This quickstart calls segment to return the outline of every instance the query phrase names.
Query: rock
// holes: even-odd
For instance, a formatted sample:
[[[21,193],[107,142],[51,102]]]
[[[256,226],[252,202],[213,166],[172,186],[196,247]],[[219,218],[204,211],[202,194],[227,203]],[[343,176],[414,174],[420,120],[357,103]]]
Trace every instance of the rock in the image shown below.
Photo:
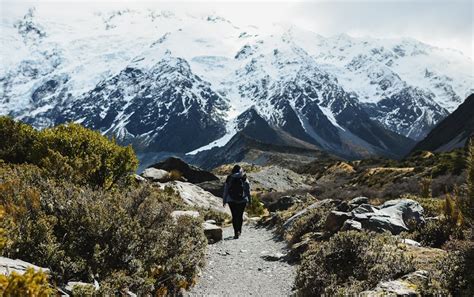
[[[212,219],[208,220],[207,220],[204,222],[211,224],[216,224],[216,221]]]
[[[268,254],[270,255],[265,255],[261,256],[261,258],[267,261],[279,261],[285,258],[286,256],[286,254],[281,253],[277,252],[276,253]]]
[[[219,179],[218,177],[210,172],[206,171],[194,166],[188,164],[182,160],[175,157],[171,157],[163,161],[155,164],[149,167],[158,169],[162,169],[170,172],[173,170],[179,171],[185,179],[189,182],[194,184],[198,183],[202,183],[208,181],[218,181]]]
[[[203,223],[204,233],[207,238],[209,243],[214,243],[219,241],[222,240],[223,234],[222,228],[210,223],[205,222]]]
[[[291,227],[295,221],[297,219],[302,216],[310,210],[315,208],[320,207],[327,205],[334,205],[338,203],[338,201],[337,200],[329,199],[323,199],[325,200],[318,201],[314,203],[302,210],[298,212],[291,217],[285,221],[283,225],[284,229],[287,229]]]
[[[325,230],[326,230],[330,232],[335,232],[339,231],[342,227],[345,221],[351,218],[353,218],[352,217],[351,213],[338,211],[331,211],[328,215],[325,222]]]
[[[341,201],[341,203],[340,203],[336,206],[336,210],[339,211],[346,212],[350,211],[351,207],[349,205],[346,201]]]
[[[154,168],[150,167],[150,168],[145,169],[141,174],[142,177],[148,180],[156,182],[165,182],[168,180],[169,176],[169,172],[164,170]]]
[[[171,214],[171,216],[176,222],[180,217],[185,216],[189,216],[194,218],[198,218],[199,216],[199,212],[197,211],[182,211],[176,210],[178,211],[173,211]]]
[[[349,201],[350,206],[351,205],[355,205],[355,206],[363,204],[367,204],[369,203],[369,199],[366,197],[361,196],[359,197],[353,198],[353,199]]]
[[[88,283],[77,281],[69,281],[64,288],[65,291],[72,294],[74,287],[83,287],[88,288],[90,287],[95,289],[93,290],[98,290],[99,288],[98,282],[97,284]]]
[[[427,283],[429,275],[427,271],[419,270],[408,274],[396,280],[387,281],[381,282],[373,289],[369,291],[365,291],[361,293],[361,296],[419,296],[420,294],[418,289]]]
[[[352,219],[349,219],[345,221],[341,229],[339,230],[344,231],[351,231],[349,230],[361,231],[362,229],[362,224],[359,222]]]
[[[196,185],[187,182],[175,181],[164,183],[158,183],[159,187],[163,189],[166,187],[170,187],[179,194],[179,195],[187,205],[205,208],[211,208],[219,212],[230,214],[230,209],[222,207],[222,199],[213,195]]]
[[[401,243],[402,242],[408,245],[416,247],[421,247],[421,244],[418,242],[414,240],[408,239],[401,239]]]
[[[396,235],[404,231],[409,231],[407,225],[408,221],[412,221],[418,224],[422,224],[425,222],[423,216],[423,208],[416,201],[408,199],[397,199],[388,201],[378,208],[368,204],[362,204],[355,208],[352,212],[354,220],[361,222],[363,229],[379,232],[388,231],[395,235]]]
[[[357,214],[374,213],[379,210],[378,209],[378,208],[369,204],[361,204],[352,210],[352,214],[354,215]]]
[[[223,197],[224,187],[224,180],[215,180],[211,181],[208,181],[196,184],[196,185],[218,197]]]
[[[148,181],[143,177],[137,174],[134,174],[133,176],[136,182],[141,183]]]
[[[276,201],[268,205],[268,210],[272,212],[286,210],[290,208],[292,206],[300,201],[301,200],[296,197],[292,196],[283,196]]]
[[[32,268],[36,271],[42,270],[43,272],[48,273],[51,271],[47,268],[44,268],[40,267],[28,262],[17,259],[12,259],[4,257],[0,257],[0,274],[6,275],[10,275],[13,271],[21,275],[25,273],[28,268]]]

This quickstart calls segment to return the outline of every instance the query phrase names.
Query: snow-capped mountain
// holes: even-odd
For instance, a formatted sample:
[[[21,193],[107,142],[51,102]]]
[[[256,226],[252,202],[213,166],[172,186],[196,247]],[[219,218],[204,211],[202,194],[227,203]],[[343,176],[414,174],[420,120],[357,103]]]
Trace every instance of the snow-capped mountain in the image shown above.
[[[353,38],[346,35],[327,37],[293,27],[277,25],[272,33],[264,33],[254,26],[237,26],[227,19],[215,15],[195,16],[155,10],[124,10],[80,15],[73,19],[47,16],[31,8],[23,17],[11,16],[2,18],[2,40],[0,71],[0,114],[8,114],[33,124],[39,128],[67,121],[75,121],[115,137],[123,143],[131,143],[140,152],[190,152],[194,154],[215,147],[223,147],[257,118],[262,119],[280,137],[272,138],[258,133],[253,136],[261,142],[275,142],[324,150],[346,157],[377,155],[398,156],[409,150],[413,141],[424,137],[430,129],[457,107],[473,90],[473,60],[453,50],[436,48],[411,39],[387,40],[368,38]]]

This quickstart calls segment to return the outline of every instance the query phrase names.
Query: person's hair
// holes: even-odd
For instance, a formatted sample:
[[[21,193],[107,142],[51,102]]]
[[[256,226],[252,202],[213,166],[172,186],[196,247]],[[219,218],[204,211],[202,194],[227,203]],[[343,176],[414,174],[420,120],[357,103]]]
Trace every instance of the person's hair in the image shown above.
[[[235,165],[232,169],[232,174],[240,172],[241,168],[239,165]]]

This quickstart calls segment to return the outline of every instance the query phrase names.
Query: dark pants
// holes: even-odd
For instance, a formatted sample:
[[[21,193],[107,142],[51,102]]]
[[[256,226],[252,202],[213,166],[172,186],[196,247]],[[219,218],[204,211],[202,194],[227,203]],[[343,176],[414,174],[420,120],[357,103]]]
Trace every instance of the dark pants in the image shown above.
[[[241,233],[243,221],[243,216],[244,210],[246,206],[246,203],[241,203],[229,202],[229,206],[231,210],[232,216],[232,222],[235,234],[240,233]]]

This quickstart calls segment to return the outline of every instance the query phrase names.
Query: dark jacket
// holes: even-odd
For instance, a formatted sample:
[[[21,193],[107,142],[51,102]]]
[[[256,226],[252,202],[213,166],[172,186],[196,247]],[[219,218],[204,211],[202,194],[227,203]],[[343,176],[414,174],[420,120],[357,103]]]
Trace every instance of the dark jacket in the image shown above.
[[[228,176],[224,185],[223,202],[226,203],[232,202],[239,203],[249,203],[251,202],[250,189],[250,185],[247,179],[245,174],[241,172],[237,172],[239,173],[235,173]],[[243,178],[245,179],[244,184],[244,196],[242,200],[236,201],[232,200],[232,199],[228,193],[228,190],[231,178]]]

